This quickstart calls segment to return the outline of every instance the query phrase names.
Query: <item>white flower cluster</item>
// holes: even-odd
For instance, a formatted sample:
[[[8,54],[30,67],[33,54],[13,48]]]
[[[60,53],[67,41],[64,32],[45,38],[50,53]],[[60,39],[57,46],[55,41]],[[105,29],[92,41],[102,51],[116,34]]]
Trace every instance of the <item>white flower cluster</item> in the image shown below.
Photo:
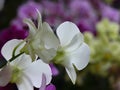
[[[72,80],[73,84],[75,84],[77,74],[76,76],[75,67],[77,70],[81,70],[86,67],[89,61],[90,52],[89,49],[88,45],[84,43],[83,35],[82,34],[78,28],[74,23],[67,21],[63,23],[58,27],[56,31],[56,36],[49,24],[45,22],[42,22],[41,14],[37,10],[38,16],[38,23],[37,27],[30,19],[25,19],[24,21],[29,27],[29,35],[26,39],[22,40],[14,39],[7,42],[3,47],[1,51],[2,54],[7,61],[6,65],[0,69],[0,86],[4,86],[8,84],[9,82],[13,83],[17,83],[16,84],[19,90],[33,90],[33,86],[39,88],[41,87],[42,83],[42,77],[44,76],[46,79],[46,85],[50,83],[52,76],[51,70],[49,64],[51,62],[56,64],[60,64],[65,67],[65,69],[71,80]]]

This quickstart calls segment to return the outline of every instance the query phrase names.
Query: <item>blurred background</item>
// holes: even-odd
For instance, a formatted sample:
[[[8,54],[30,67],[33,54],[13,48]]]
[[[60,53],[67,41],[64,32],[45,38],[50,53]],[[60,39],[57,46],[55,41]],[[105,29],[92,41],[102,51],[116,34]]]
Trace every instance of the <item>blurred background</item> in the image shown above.
[[[120,90],[120,0],[0,0],[0,51],[2,47],[8,40],[10,40],[15,38],[18,39],[22,39],[26,38],[29,32],[28,31],[28,27],[23,23],[23,19],[26,18],[30,18],[35,21],[36,21],[37,17],[35,9],[37,8],[41,13],[44,21],[48,22],[53,29],[55,31],[59,24],[60,25],[62,22],[67,21],[71,21],[75,23],[83,34],[84,34],[84,39],[86,43],[90,46],[91,52],[90,62],[86,68],[84,70],[77,72],[78,76],[76,84],[74,86],[68,77],[63,67],[61,66],[53,65],[55,66],[53,69],[54,74],[53,76],[52,83],[56,86],[57,90]],[[16,86],[13,84],[9,84],[5,87],[1,87],[0,90],[17,90]],[[0,60],[2,60],[2,55],[0,55]]]

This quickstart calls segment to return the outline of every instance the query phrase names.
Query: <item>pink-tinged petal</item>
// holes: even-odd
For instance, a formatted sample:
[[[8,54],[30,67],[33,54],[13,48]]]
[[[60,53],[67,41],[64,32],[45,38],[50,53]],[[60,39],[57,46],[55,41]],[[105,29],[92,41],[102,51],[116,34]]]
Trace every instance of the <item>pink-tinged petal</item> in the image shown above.
[[[23,71],[27,77],[29,77],[33,85],[34,86],[38,88],[40,88],[40,87],[42,83],[42,75],[44,74],[46,78],[46,84],[49,84],[51,80],[52,76],[52,73],[50,68],[48,64],[44,63],[42,60],[39,60],[35,61],[28,67]]]
[[[61,46],[65,46],[68,45],[76,34],[80,33],[79,29],[78,28],[74,23],[66,21],[67,22],[62,23],[57,29],[57,34],[60,40]]]
[[[9,64],[5,66],[4,66],[0,72],[0,86],[6,86],[10,81],[12,75],[12,71],[10,65]]]
[[[55,76],[59,74],[59,72],[57,68],[52,64],[50,64],[51,69],[52,71],[52,75]]]
[[[18,88],[18,90],[34,90],[33,87],[32,83],[28,77],[26,76],[22,76],[20,80],[17,82],[16,83],[16,84]]]
[[[79,48],[72,52],[71,53],[69,56],[70,56],[70,60],[72,64],[73,63],[79,71],[80,70],[81,70],[86,67],[89,61],[90,54],[90,50],[87,44],[83,43]]]
[[[12,58],[13,51],[16,47],[16,46],[20,44],[23,40],[13,39],[11,40],[6,43],[5,44],[2,48],[1,52],[5,59],[8,60]],[[19,54],[20,53],[20,49],[23,47],[23,43],[20,47],[18,47],[15,53],[15,54]]]
[[[46,86],[46,78],[44,74],[42,76],[42,82],[41,86],[39,90],[45,90]]]
[[[56,87],[52,84],[51,84],[47,86],[45,90],[56,90]]]

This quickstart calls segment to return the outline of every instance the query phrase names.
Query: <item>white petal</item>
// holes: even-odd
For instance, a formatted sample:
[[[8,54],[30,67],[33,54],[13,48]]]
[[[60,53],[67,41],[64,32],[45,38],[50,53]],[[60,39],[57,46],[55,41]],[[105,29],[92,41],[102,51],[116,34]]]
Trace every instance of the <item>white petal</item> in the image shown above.
[[[34,24],[31,19],[24,19],[24,23],[26,23],[29,27],[29,31],[30,29],[29,33],[29,37],[34,37],[34,36],[36,33],[37,29],[35,25]]]
[[[6,86],[10,81],[12,75],[12,71],[9,65],[9,64],[4,67],[3,68],[0,72],[0,86]]]
[[[32,62],[32,60],[29,55],[23,54],[11,62],[9,63],[13,66],[16,66],[20,68],[18,69],[24,69],[29,66]]]
[[[51,80],[52,76],[52,73],[50,68],[48,64],[45,63],[41,60],[36,60],[38,61],[34,61],[29,67],[24,70],[24,73],[29,77],[32,82],[32,83],[35,87],[40,88],[42,81],[42,75],[44,74],[46,77],[46,84],[49,84]]]
[[[37,20],[38,18],[38,30],[42,29],[42,18],[41,14],[38,9],[36,9],[38,17]]]
[[[73,84],[75,84],[76,80],[76,73],[74,68],[72,64],[70,64],[64,68],[66,69],[66,70]]]
[[[5,59],[8,60],[12,58],[13,51],[15,47],[23,41],[24,40],[13,39],[11,40],[6,43],[5,44],[2,48],[1,52]],[[22,44],[21,47],[17,48],[16,53],[14,54],[18,54],[19,53],[21,48],[24,46]]]
[[[42,38],[46,48],[48,49],[52,48],[57,49],[59,44],[59,40],[58,39],[51,28],[48,23],[44,22],[43,25],[43,37]]]
[[[79,48],[79,47],[83,42],[83,36],[80,32],[79,34],[76,34],[71,41],[70,44],[69,43],[66,47],[66,51],[68,52],[72,52],[77,49]]]
[[[32,82],[29,80],[30,79],[25,76],[22,76],[20,80],[20,82],[19,80],[16,84],[18,88],[18,90],[34,90],[33,87]]]
[[[78,28],[74,23],[70,22],[67,21],[67,22],[62,23],[57,29],[57,34],[60,40],[61,45],[64,46],[68,45],[76,34],[80,33],[79,29]]]
[[[78,49],[73,52],[71,52],[70,56],[69,54],[71,63],[73,63],[79,71],[80,70],[81,70],[86,67],[89,61],[90,54],[90,50],[87,44],[83,43]]]

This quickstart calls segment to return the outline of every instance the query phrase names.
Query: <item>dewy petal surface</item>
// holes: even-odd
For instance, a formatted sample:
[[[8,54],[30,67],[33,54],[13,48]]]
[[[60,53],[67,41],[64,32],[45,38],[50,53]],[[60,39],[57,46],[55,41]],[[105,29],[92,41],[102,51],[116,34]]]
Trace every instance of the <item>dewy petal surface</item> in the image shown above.
[[[8,60],[12,58],[13,51],[15,47],[23,41],[24,40],[13,39],[11,40],[6,43],[5,44],[2,48],[1,52],[5,59]],[[20,53],[20,49],[24,46],[22,45],[18,48],[17,49],[15,54],[19,54]]]
[[[46,77],[46,84],[49,84],[51,80],[52,76],[52,73],[50,68],[48,64],[44,63],[42,60],[39,60],[35,61],[28,67],[24,70],[25,75],[30,79],[33,84],[33,86],[38,87],[36,88],[40,88],[42,81],[42,75],[44,74]]]
[[[76,34],[80,33],[79,29],[78,28],[74,23],[66,21],[67,22],[62,23],[57,29],[57,34],[60,40],[61,46],[65,46],[68,45]]]
[[[5,66],[4,66],[2,70],[0,72],[0,86],[6,86],[9,82],[11,78],[12,74],[12,71],[9,65],[9,64]]]
[[[87,44],[83,43],[79,48],[72,52],[71,52],[69,56],[70,56],[70,59],[71,63],[75,65],[78,70],[81,70],[86,67],[89,61],[90,52],[89,48]]]

